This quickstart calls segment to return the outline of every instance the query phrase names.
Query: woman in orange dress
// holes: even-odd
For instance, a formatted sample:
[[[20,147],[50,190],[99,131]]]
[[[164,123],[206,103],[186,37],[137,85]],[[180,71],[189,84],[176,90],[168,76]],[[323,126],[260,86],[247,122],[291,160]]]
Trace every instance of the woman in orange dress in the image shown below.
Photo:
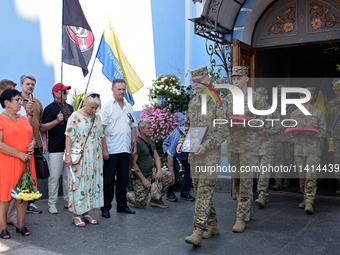
[[[22,101],[20,91],[8,89],[3,92],[0,97],[0,102],[5,111],[0,114],[0,232],[1,230],[0,237],[4,239],[10,239],[11,237],[7,229],[7,213],[10,202],[13,198],[11,196],[11,192],[16,186],[19,180],[22,176],[25,170],[27,161],[30,161],[30,174],[36,182],[36,174],[35,170],[34,159],[31,155],[33,152],[35,144],[33,137],[33,130],[27,119],[19,114],[17,114],[21,107]],[[28,201],[16,200],[17,216],[17,221],[16,232],[21,232],[21,234],[26,236],[30,235],[30,232],[25,225],[25,217]]]

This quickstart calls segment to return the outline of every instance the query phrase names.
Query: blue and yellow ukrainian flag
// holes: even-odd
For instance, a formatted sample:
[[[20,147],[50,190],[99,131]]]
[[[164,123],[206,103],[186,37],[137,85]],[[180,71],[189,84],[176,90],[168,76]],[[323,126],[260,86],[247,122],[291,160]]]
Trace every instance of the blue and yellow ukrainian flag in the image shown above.
[[[112,82],[115,79],[120,78],[125,80],[127,85],[127,92],[125,97],[132,106],[134,102],[132,95],[145,85],[142,82],[127,60],[122,50],[116,34],[110,20],[110,14],[109,19],[104,30],[98,50],[96,56],[100,61],[103,65],[102,73]]]
[[[324,113],[328,118],[327,104],[331,97],[330,96],[330,83],[328,78],[326,74],[324,78],[319,92],[314,106],[324,112]]]

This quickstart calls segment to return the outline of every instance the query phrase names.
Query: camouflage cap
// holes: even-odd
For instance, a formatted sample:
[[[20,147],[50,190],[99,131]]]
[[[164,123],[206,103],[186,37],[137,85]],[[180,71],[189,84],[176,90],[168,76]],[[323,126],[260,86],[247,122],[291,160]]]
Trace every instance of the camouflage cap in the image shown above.
[[[259,87],[261,88],[257,88],[256,91],[256,92],[264,95],[268,95],[267,89],[263,87]]]
[[[310,91],[312,95],[316,93],[315,92],[316,88],[314,87],[307,87],[306,89]]]
[[[333,88],[333,90],[340,90],[340,78],[336,78],[332,80]]]
[[[208,75],[208,70],[206,66],[204,67],[203,67],[196,69],[190,71],[191,75],[191,79],[194,80],[200,79],[207,75]]]
[[[248,75],[248,68],[244,66],[236,66],[232,68],[232,76],[239,75]]]
[[[308,90],[309,92],[310,90],[311,95],[314,95],[315,93],[315,87],[308,87],[304,88]],[[306,93],[300,92],[300,94],[304,94]]]

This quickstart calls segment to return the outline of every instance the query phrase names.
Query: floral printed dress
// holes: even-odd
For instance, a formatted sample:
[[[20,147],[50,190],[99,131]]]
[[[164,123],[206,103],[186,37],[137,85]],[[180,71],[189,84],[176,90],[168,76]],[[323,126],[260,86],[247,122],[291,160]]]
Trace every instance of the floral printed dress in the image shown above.
[[[71,211],[78,215],[83,214],[95,208],[99,208],[103,206],[103,172],[102,145],[103,129],[100,116],[96,114],[93,127],[90,135],[83,150],[83,156],[77,165],[72,165],[73,172],[77,181],[73,185],[71,175],[69,175],[69,180],[68,184],[69,189],[68,204],[69,211]],[[81,149],[85,141],[91,126],[92,117],[85,117],[78,112],[74,112],[68,120],[65,134],[71,138],[72,142],[72,148],[76,148]]]

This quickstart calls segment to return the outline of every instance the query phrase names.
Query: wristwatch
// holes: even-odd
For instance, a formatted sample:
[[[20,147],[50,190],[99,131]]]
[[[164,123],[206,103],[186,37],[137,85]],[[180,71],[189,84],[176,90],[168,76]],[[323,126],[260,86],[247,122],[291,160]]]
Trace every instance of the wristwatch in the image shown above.
[[[65,155],[71,155],[71,152],[65,152]]]

